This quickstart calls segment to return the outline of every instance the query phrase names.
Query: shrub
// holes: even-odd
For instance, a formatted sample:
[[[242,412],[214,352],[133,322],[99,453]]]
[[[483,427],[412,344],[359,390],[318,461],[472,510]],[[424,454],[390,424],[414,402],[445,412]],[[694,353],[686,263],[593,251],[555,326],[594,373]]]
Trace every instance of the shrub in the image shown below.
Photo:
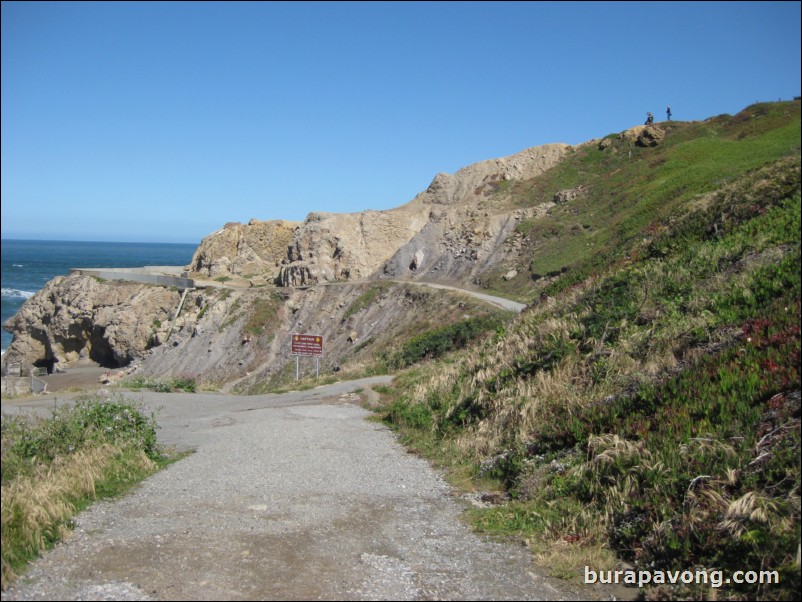
[[[146,408],[117,396],[113,399],[87,398],[79,400],[74,406],[61,406],[53,410],[49,418],[38,418],[21,415],[2,417],[2,584],[3,590],[13,580],[17,571],[42,551],[63,537],[74,513],[98,496],[114,495],[156,470],[158,463],[166,460],[157,444],[155,418]]]
[[[404,343],[401,350],[397,352],[390,358],[389,363],[392,368],[403,368],[425,359],[431,359],[440,357],[449,352],[464,348],[483,334],[495,331],[502,326],[502,320],[497,316],[480,316],[448,325],[422,334]]]
[[[152,379],[144,377],[137,377],[123,383],[124,386],[132,390],[147,389],[162,393],[169,393],[177,391],[183,391],[191,393],[197,391],[197,383],[193,378],[187,377],[180,377],[172,379]]]

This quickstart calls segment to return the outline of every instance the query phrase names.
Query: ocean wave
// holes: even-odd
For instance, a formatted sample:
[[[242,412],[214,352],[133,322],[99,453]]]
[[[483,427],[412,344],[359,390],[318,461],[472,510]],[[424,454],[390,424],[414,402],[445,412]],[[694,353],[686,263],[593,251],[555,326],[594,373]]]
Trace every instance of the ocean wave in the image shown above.
[[[10,288],[2,288],[2,298],[15,298],[28,299],[34,296],[34,292]]]

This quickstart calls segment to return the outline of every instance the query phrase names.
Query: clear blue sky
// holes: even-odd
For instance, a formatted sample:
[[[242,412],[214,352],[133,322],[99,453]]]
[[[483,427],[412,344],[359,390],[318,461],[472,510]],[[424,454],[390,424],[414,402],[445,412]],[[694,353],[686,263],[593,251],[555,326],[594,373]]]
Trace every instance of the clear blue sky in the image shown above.
[[[551,142],[579,143],[642,123],[650,110],[660,122],[670,104],[675,120],[698,120],[724,113],[734,114],[755,101],[788,100],[800,94],[800,2],[321,2],[177,2],[2,2],[2,238],[196,243],[229,221],[282,219],[302,222],[310,211],[352,212],[401,206],[427,187],[434,175]]]

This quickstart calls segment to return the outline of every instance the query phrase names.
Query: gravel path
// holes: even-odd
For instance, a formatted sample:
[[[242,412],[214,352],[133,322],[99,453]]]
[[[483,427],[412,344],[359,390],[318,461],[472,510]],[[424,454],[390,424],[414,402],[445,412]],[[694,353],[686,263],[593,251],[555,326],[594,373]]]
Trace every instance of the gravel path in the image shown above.
[[[33,563],[29,571],[1,597],[5,600],[474,600],[599,599],[603,593],[543,578],[524,546],[490,541],[473,533],[458,518],[464,503],[425,461],[404,451],[388,428],[366,419],[370,413],[358,405],[356,390],[387,380],[380,377],[287,394],[238,397],[210,394],[129,394],[159,409],[160,440],[179,449],[196,449],[195,453],[155,475],[122,499],[97,503],[78,517],[74,535]],[[53,407],[52,398],[18,404],[21,409]]]
[[[520,313],[527,307],[526,305],[512,300],[483,293],[453,286],[446,285],[422,281],[410,281],[408,283],[440,289],[446,289],[461,292],[502,308]]]

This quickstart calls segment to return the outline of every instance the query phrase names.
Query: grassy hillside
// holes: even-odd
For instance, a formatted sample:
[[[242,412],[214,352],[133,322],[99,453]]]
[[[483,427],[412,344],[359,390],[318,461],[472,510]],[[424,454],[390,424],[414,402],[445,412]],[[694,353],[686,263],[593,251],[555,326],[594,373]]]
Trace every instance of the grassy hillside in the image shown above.
[[[748,171],[799,151],[799,101],[753,105],[735,116],[724,115],[701,122],[665,122],[657,125],[666,135],[656,147],[643,147],[636,143],[636,135],[630,131],[610,135],[603,142],[608,145],[602,151],[599,144],[589,144],[578,148],[555,168],[533,180],[512,182],[493,199],[494,204],[527,207],[551,200],[558,191],[581,187],[582,192],[577,199],[554,208],[544,219],[533,218],[520,224],[518,230],[523,242],[517,270],[530,275],[530,279],[517,278],[508,282],[501,277],[510,268],[506,265],[484,278],[489,288],[528,302],[543,290],[555,291],[553,274],[563,274],[561,287],[582,280],[590,274],[607,268],[610,262],[636,249],[638,241],[653,234],[664,220],[704,201],[706,194],[719,189]]]
[[[734,571],[776,570],[780,584],[726,584],[714,589],[689,585],[644,588],[645,598],[792,599],[799,593],[800,474],[800,104],[796,102],[753,105],[735,116],[720,116],[701,123],[660,123],[666,135],[656,147],[641,148],[625,133],[578,149],[558,167],[531,181],[514,183],[498,192],[498,201],[527,207],[550,199],[560,190],[582,188],[578,199],[557,206],[546,219],[520,225],[522,267],[532,276],[526,282],[490,276],[487,284],[499,291],[536,302],[516,320],[466,350],[403,372],[388,395],[383,415],[414,448],[443,464],[467,487],[500,487],[505,503],[473,512],[474,525],[483,530],[522,537],[557,574],[578,579],[585,565],[602,570],[626,562],[638,568],[683,570],[701,568]]]

